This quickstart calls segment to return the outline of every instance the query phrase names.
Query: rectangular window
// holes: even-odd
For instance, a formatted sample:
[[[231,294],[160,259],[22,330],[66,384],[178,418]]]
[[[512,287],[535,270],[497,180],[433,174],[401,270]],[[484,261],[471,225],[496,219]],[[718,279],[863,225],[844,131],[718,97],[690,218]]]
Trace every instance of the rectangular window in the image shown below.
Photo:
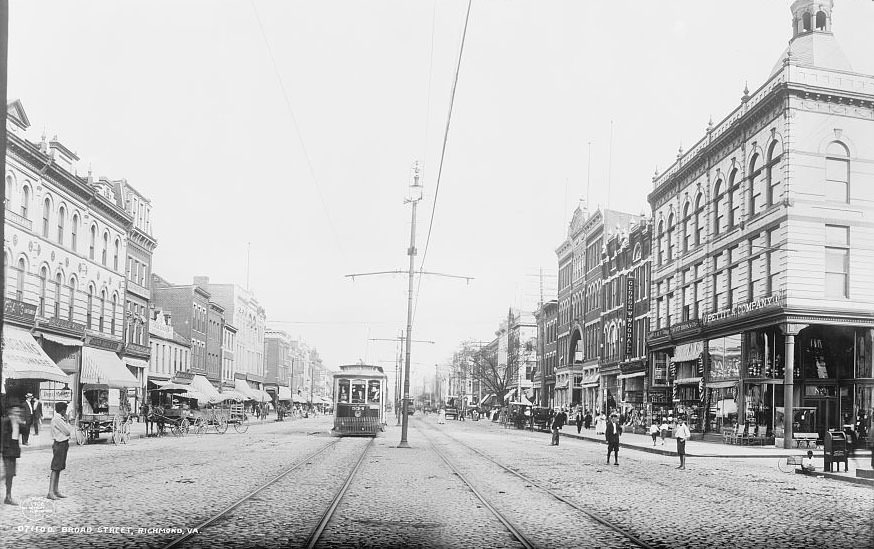
[[[742,187],[739,185],[731,191],[731,211],[729,214],[731,227],[738,225],[741,221],[741,207],[743,196]]]
[[[826,181],[825,196],[826,200],[844,202],[849,202],[848,184],[849,176],[849,161],[845,159],[828,158],[826,161]]]
[[[849,227],[844,226],[826,225],[825,270],[825,297],[844,298],[849,298]]]
[[[666,314],[666,326],[672,326],[672,315],[674,304],[674,294],[672,293],[667,295],[665,310]]]

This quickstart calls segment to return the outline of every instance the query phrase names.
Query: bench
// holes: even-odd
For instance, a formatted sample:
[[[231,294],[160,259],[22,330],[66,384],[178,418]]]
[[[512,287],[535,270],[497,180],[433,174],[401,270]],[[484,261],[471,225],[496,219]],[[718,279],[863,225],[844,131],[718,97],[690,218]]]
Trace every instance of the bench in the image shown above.
[[[793,433],[792,437],[795,442],[796,447],[800,447],[802,443],[805,443],[806,447],[810,447],[812,442],[814,448],[818,446],[817,442],[819,439],[819,434],[814,432],[815,433]]]

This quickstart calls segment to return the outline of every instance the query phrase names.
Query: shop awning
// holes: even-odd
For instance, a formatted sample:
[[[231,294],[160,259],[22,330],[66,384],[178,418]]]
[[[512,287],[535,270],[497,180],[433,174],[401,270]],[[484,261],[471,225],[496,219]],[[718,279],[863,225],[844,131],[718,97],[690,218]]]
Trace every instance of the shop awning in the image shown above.
[[[681,378],[674,380],[674,384],[680,385],[691,384],[698,384],[704,377],[698,376],[699,377]]]
[[[64,336],[41,332],[40,335],[42,338],[57,344],[66,346],[75,347],[82,347],[84,342],[80,339]]]
[[[724,380],[720,381],[708,382],[706,386],[709,389],[727,388],[736,386],[738,380]]]
[[[646,372],[634,372],[636,373],[625,374],[621,374],[617,376],[617,380],[634,378],[638,377],[642,377],[646,375]]]
[[[149,369],[149,362],[145,360],[131,358],[125,357],[124,360],[125,364],[131,367],[143,369]]]
[[[190,385],[193,390],[203,394],[207,397],[208,401],[214,403],[223,401],[225,399],[213,385],[202,375],[194,375]]]
[[[305,399],[298,395],[294,394],[293,394],[291,398],[293,403],[298,403],[302,404],[306,402]]]
[[[180,393],[178,396],[185,398],[197,399],[199,403],[205,404],[210,402],[210,397],[198,391],[191,389],[184,393]]]
[[[220,394],[221,394],[223,400],[235,400],[242,401],[249,400],[251,399],[247,396],[234,389],[224,388]]]
[[[595,381],[596,382],[583,383],[580,388],[596,388],[599,386],[599,382]]]
[[[105,384],[112,388],[138,387],[140,383],[131,373],[114,352],[88,347],[83,347],[83,354],[82,371],[80,383],[96,383]]]
[[[291,391],[289,387],[279,386],[278,389],[278,399],[282,401],[288,401],[292,400],[292,396]]]
[[[167,391],[181,393],[189,391],[190,386],[176,383],[166,380],[149,379],[148,381],[159,388],[155,390]]]
[[[57,366],[39,345],[29,331],[6,325],[3,329],[3,349],[2,354],[4,379],[1,383],[5,388],[5,379],[40,379],[65,383],[69,382],[69,376]]]
[[[246,399],[260,401],[260,395],[256,396],[245,380],[239,379],[235,379],[235,385],[234,389],[246,397]]]

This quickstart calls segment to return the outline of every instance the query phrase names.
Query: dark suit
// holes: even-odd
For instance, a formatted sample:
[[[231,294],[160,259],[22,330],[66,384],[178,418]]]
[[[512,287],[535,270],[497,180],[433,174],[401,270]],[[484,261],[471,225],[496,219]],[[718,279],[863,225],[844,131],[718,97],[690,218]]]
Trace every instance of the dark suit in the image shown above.
[[[33,415],[30,404],[30,400],[27,398],[21,408],[21,417],[23,424],[20,429],[21,444],[28,445],[30,431],[33,421]]]
[[[619,424],[612,421],[609,421],[606,426],[606,430],[605,434],[608,446],[607,455],[607,461],[609,464],[611,451],[614,453],[614,460],[618,465],[618,459],[619,439],[622,432],[622,428]]]
[[[553,419],[552,426],[552,445],[559,445],[560,431],[562,427],[566,424],[567,419],[567,415],[562,411],[557,413]]]

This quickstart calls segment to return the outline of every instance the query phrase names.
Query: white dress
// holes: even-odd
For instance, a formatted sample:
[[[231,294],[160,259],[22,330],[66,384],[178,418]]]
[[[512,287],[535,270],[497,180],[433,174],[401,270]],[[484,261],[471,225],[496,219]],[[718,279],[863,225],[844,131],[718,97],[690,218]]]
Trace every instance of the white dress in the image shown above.
[[[438,412],[438,424],[445,424],[445,410],[441,408]]]
[[[605,434],[606,430],[606,418],[602,415],[597,418],[595,426],[595,434],[600,435]]]

